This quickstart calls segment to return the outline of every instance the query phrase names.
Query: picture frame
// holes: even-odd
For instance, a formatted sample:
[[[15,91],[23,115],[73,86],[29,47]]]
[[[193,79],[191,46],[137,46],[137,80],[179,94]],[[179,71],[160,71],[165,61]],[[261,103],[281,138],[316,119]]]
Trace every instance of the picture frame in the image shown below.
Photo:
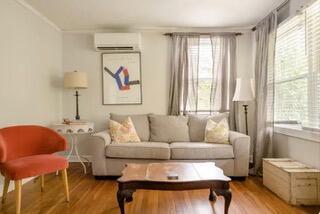
[[[109,52],[105,53],[102,53],[102,105],[142,105],[142,92],[141,69],[141,52]]]

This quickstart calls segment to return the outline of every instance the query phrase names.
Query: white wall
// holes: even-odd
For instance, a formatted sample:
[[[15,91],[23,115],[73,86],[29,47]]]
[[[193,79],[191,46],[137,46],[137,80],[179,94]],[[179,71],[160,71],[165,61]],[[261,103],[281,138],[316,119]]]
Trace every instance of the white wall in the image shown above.
[[[291,158],[295,160],[297,160],[314,167],[320,169],[320,143],[318,142],[311,141],[285,135],[283,134],[277,133],[275,134],[274,143],[274,153],[275,157]]]
[[[169,47],[168,38],[160,34],[152,33],[143,33],[141,38],[142,42],[141,61],[143,105],[102,105],[102,69],[101,52],[94,51],[93,38],[93,34],[89,33],[86,34],[68,33],[63,34],[63,70],[66,72],[76,70],[87,72],[89,84],[89,88],[81,91],[80,104],[80,113],[81,119],[89,120],[95,122],[95,130],[102,130],[106,128],[106,122],[110,112],[124,114],[154,113],[161,114],[165,114],[167,110],[167,102],[169,79],[169,72],[168,55]],[[73,118],[75,114],[75,104],[74,91],[65,89],[63,95],[63,117],[69,118]],[[85,154],[90,154],[90,141],[86,138],[81,142],[80,149],[80,153]]]
[[[47,125],[60,119],[61,115],[61,96],[60,85],[62,72],[62,37],[61,33],[55,29],[38,16],[14,0],[1,0],[0,3],[0,128],[5,126],[17,124],[40,124]],[[0,189],[2,189],[3,180],[1,175],[0,182]]]
[[[61,113],[61,103],[60,80],[62,68],[62,37],[61,32],[59,32],[36,15],[15,1],[11,0],[1,0],[0,3],[0,99],[0,127],[15,124],[31,123],[40,124],[48,124],[53,122],[59,120]]]
[[[170,72],[170,43],[169,38],[158,32],[142,32],[142,75],[143,105],[116,105],[114,106],[102,105],[102,72],[101,53],[94,50],[92,33],[64,33],[63,38],[63,71],[66,72],[76,70],[87,72],[89,80],[89,88],[81,91],[80,104],[80,115],[82,119],[94,121],[96,130],[102,130],[106,128],[107,115],[111,112],[122,114],[155,113],[160,114],[167,114]],[[252,77],[252,67],[251,50],[252,46],[251,37],[251,31],[237,38],[238,44],[237,56],[238,75]],[[69,118],[73,118],[75,114],[75,98],[72,96],[74,92],[69,90],[63,90],[63,117]],[[80,146],[80,153],[86,155],[90,154],[90,141],[88,137],[83,137]]]

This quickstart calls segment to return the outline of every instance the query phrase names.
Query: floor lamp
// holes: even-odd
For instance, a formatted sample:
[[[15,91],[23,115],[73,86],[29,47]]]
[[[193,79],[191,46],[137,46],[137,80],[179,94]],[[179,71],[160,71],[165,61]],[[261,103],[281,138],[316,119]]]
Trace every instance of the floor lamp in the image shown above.
[[[233,101],[244,102],[244,103],[242,106],[244,107],[245,119],[246,135],[248,135],[248,122],[247,118],[248,110],[248,106],[247,102],[250,101],[254,100],[253,79],[247,78],[237,78],[236,83],[236,87],[233,99]]]
[[[79,109],[79,97],[80,95],[78,91],[80,89],[84,89],[88,88],[87,76],[86,73],[82,72],[75,71],[73,72],[66,72],[64,76],[64,87],[67,88],[73,89],[75,90],[76,104],[76,114],[75,118],[76,120],[80,120]]]

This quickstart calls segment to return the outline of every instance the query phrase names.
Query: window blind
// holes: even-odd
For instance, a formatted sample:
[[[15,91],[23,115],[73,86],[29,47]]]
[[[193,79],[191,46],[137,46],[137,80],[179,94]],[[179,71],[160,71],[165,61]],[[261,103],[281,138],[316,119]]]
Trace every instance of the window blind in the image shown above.
[[[275,106],[274,110],[276,122],[294,122],[301,123],[303,127],[320,130],[320,0],[318,0],[311,5],[289,20],[279,26],[277,30],[277,35],[275,59]]]
[[[314,128],[320,131],[320,0],[318,0],[310,6],[305,10],[306,24],[306,47],[308,56],[309,74],[309,88],[308,86],[309,94],[309,103],[308,110],[306,116],[303,121],[302,125],[306,127]]]
[[[306,117],[306,113],[308,109],[308,93],[307,89],[308,77],[308,68],[307,57],[305,47],[305,16],[301,15],[298,15],[278,27],[277,34],[275,60],[275,106],[274,113],[275,121],[280,122],[299,122]]]

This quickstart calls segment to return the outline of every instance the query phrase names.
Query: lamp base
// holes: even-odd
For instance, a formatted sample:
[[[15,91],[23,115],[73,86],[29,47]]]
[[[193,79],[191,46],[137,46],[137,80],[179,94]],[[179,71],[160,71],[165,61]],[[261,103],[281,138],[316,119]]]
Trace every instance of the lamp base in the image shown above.
[[[248,123],[247,119],[248,109],[248,105],[243,105],[244,109],[245,117],[245,123],[246,131],[246,135],[248,135]]]
[[[76,92],[74,96],[76,97],[76,114],[75,118],[76,120],[80,120],[79,109],[79,103],[78,98],[80,95],[78,91],[76,89]]]

